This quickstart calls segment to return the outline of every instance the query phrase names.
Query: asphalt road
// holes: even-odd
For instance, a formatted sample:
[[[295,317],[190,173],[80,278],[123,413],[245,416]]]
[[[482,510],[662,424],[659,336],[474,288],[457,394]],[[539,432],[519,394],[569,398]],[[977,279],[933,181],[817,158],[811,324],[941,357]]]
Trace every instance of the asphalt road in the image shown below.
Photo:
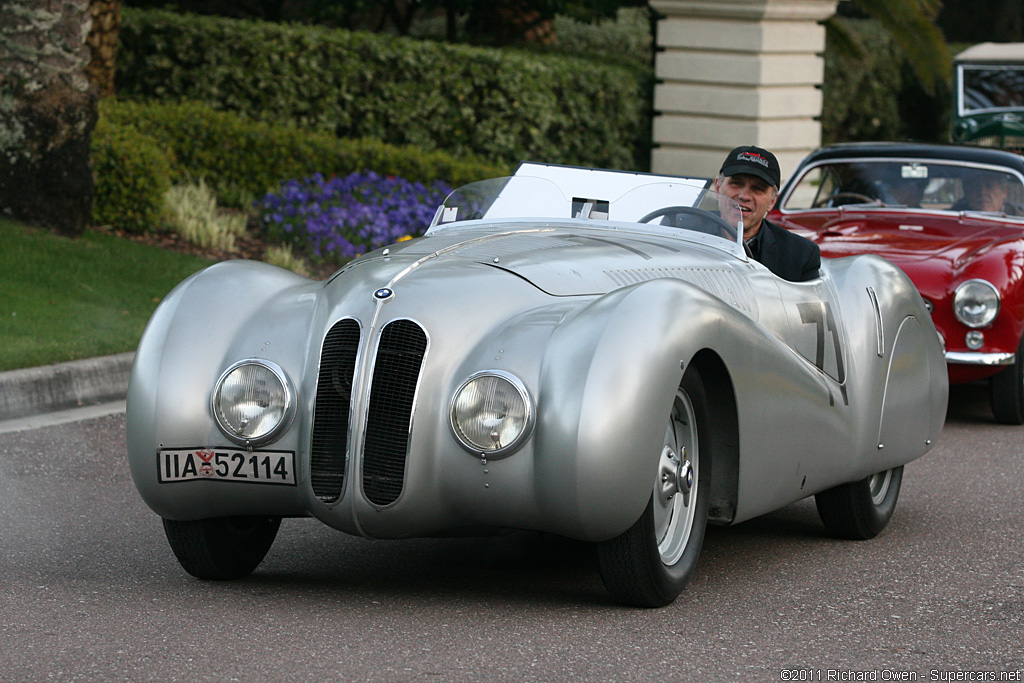
[[[179,569],[163,537],[161,523],[138,498],[126,469],[123,414],[0,434],[0,681],[546,681],[1021,680],[1024,669],[1024,559],[1024,429],[993,425],[979,391],[954,391],[943,439],[932,453],[908,466],[896,515],[883,536],[864,543],[825,538],[811,500],[734,527],[710,529],[695,577],[674,605],[660,610],[628,610],[609,601],[586,545],[526,533],[488,539],[369,541],[334,532],[311,520],[286,520],[270,555],[252,578],[232,583],[200,583]]]

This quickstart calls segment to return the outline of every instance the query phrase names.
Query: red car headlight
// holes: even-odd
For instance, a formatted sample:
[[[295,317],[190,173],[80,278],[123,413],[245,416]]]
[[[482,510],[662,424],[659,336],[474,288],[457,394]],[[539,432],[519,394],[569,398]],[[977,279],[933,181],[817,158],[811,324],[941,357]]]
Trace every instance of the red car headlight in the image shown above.
[[[995,286],[985,280],[973,279],[965,282],[958,286],[954,295],[953,303],[954,313],[957,319],[965,325],[972,328],[980,328],[989,325],[998,314],[1000,306],[1000,296]]]

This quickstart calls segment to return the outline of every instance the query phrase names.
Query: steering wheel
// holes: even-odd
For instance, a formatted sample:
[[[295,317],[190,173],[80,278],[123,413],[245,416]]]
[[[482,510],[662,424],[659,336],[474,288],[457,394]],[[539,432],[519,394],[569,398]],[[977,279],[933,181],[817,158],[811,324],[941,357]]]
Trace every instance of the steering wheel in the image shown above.
[[[671,227],[682,228],[719,236],[723,236],[723,219],[708,211],[688,206],[671,206],[658,209],[647,214],[638,220],[639,223],[648,223],[657,218],[671,216]],[[688,222],[685,226],[679,225],[677,217],[681,215],[692,216],[695,220]]]
[[[870,203],[876,201],[875,199],[856,192],[840,192],[833,195],[823,198],[812,205],[812,208],[820,208],[828,204],[837,205],[836,200],[841,198],[846,199],[852,199],[857,201],[846,202],[842,202],[843,204],[852,203]]]

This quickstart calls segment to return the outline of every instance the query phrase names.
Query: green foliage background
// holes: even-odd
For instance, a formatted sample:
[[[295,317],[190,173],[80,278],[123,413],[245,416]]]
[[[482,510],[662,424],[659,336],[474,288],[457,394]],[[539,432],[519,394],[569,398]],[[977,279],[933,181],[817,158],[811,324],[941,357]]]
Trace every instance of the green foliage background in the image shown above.
[[[110,99],[101,104],[100,122],[91,141],[97,189],[93,215],[95,223],[138,233],[156,229],[164,193],[170,184],[204,179],[225,207],[247,208],[253,200],[278,187],[282,180],[307,177],[315,173],[342,176],[371,169],[383,175],[395,175],[414,181],[429,182],[439,178],[454,187],[483,178],[507,175],[513,167],[471,158],[455,158],[447,152],[392,145],[374,140],[341,139],[327,133],[301,130],[291,125],[250,121],[230,112],[217,111],[201,103],[126,102]]]
[[[125,10],[118,83],[122,96],[141,100],[104,103],[93,146],[97,180],[96,221],[138,232],[152,226],[169,164],[171,181],[204,178],[225,206],[244,207],[285,179],[320,173],[340,175],[367,170],[423,181],[442,179],[454,186],[507,173],[522,159],[579,165],[648,170],[653,80],[650,62],[651,27],[645,12],[621,13],[616,20],[592,25],[559,18],[559,44],[539,52],[477,47],[292,24],[248,21],[148,10]],[[830,41],[826,50],[822,142],[863,140],[947,140],[951,90],[946,83],[933,95],[924,94],[894,39],[872,20],[838,19],[863,47],[861,57],[848,55]]]
[[[951,83],[939,83],[933,95],[925,94],[897,43],[877,22],[863,19],[835,19],[849,29],[863,47],[863,56],[847,56],[831,40],[826,46],[823,90],[822,143],[852,141],[890,141],[909,140],[939,142],[948,141],[952,102]]]
[[[123,13],[117,87],[121,97],[170,101],[191,100],[236,113],[252,121],[290,122],[303,129],[329,133],[341,138],[365,138],[513,164],[523,159],[614,168],[645,169],[648,163],[652,69],[559,55],[476,47],[298,25],[126,9]]]

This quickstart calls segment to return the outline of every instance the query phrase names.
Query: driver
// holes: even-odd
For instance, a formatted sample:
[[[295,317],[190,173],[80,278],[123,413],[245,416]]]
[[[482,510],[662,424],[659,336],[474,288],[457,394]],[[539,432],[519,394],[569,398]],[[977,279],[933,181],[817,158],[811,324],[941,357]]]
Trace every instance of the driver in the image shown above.
[[[815,243],[766,220],[765,216],[775,205],[780,185],[780,166],[775,156],[767,150],[753,146],[741,146],[731,151],[726,158],[715,181],[715,191],[732,199],[741,207],[744,230],[744,243],[751,257],[763,264],[776,275],[787,280],[801,282],[819,277],[820,249]]]

